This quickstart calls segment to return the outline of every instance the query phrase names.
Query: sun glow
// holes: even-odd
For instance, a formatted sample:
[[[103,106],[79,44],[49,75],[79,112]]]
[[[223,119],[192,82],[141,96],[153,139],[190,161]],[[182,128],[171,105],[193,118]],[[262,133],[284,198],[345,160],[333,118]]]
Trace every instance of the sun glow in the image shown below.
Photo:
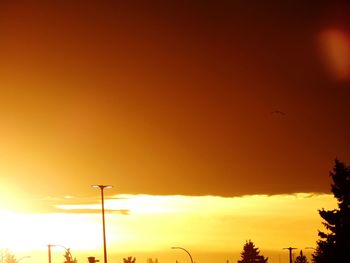
[[[75,214],[24,214],[7,212],[1,211],[2,224],[0,226],[1,235],[0,240],[0,247],[5,248],[11,248],[11,250],[20,251],[27,251],[40,250],[45,249],[46,244],[64,244],[69,247],[73,246],[77,249],[91,249],[96,248],[96,243],[87,235],[97,236],[99,233],[97,226],[97,217],[95,221],[94,216],[90,216]]]
[[[106,200],[105,206],[110,229],[109,239],[126,249],[131,249],[135,247],[142,250],[161,249],[164,245],[169,246],[175,241],[203,247],[210,250],[212,242],[219,244],[220,249],[227,250],[234,244],[239,244],[247,238],[252,237],[264,243],[267,248],[272,249],[283,244],[282,240],[288,241],[291,235],[295,235],[294,239],[299,242],[314,243],[318,229],[322,227],[316,209],[334,207],[335,203],[331,195],[324,195],[299,193],[292,195],[276,195],[272,196],[260,195],[237,197],[199,196],[162,196],[140,195],[118,195]],[[95,204],[73,205],[61,205],[57,207],[67,211],[94,210],[101,208]],[[301,231],[307,234],[301,236],[294,234]],[[274,233],[274,239],[265,238]]]
[[[161,251],[175,245],[181,244],[192,249],[212,252],[229,251],[238,251],[245,240],[252,239],[264,250],[274,250],[284,246],[292,240],[294,245],[302,247],[314,245],[317,235],[317,230],[322,228],[321,221],[316,210],[322,208],[330,209],[336,206],[334,199],[331,195],[324,195],[299,193],[292,195],[257,195],[237,197],[202,196],[163,196],[141,195],[119,195],[106,197],[106,225],[107,243],[110,251],[141,252]],[[44,256],[48,244],[61,244],[75,251],[88,251],[102,257],[100,253],[102,245],[101,226],[101,205],[97,203],[74,203],[76,198],[70,197],[69,204],[56,204],[60,212],[35,214],[17,213],[1,210],[0,215],[2,219],[0,226],[0,247],[9,248],[15,251],[41,251]]]

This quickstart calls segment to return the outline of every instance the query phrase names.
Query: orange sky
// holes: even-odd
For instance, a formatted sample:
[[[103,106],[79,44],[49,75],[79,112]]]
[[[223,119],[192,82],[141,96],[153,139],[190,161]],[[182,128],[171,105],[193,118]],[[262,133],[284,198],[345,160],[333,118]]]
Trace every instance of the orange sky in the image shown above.
[[[254,5],[236,1],[150,1],[127,3],[76,1],[0,1],[0,211],[48,216],[62,212],[56,205],[88,204],[99,203],[99,194],[89,186],[96,183],[114,185],[111,195],[119,194],[198,197],[205,203],[205,195],[220,199],[219,203],[226,204],[224,200],[245,195],[274,196],[285,200],[281,196],[297,193],[329,193],[330,181],[328,174],[336,157],[350,163],[350,121],[348,112],[350,93],[350,38],[349,3],[338,1],[317,4],[291,1],[277,1],[273,4],[258,2]],[[323,201],[309,204],[303,199],[305,209],[315,217],[309,229],[316,234],[319,221],[316,209],[323,207]],[[236,250],[242,243],[255,228],[246,228],[239,239],[234,241]],[[316,240],[311,232],[304,235],[305,240]],[[257,238],[263,248],[272,249],[274,245],[261,244],[263,239]],[[85,213],[74,211],[73,215],[78,217]],[[270,213],[269,218],[276,220],[275,213]],[[215,218],[215,225],[225,219]],[[249,211],[249,207],[243,206],[241,211]],[[185,222],[192,223],[189,214]],[[228,229],[229,221],[222,229]]]
[[[99,182],[112,184],[126,193],[172,194],[237,196],[243,194],[260,194],[303,192],[327,192],[329,188],[327,173],[335,157],[349,161],[349,118],[347,113],[349,93],[346,60],[349,56],[346,45],[340,49],[337,40],[318,43],[320,33],[333,26],[347,32],[349,21],[340,13],[349,7],[335,4],[302,6],[291,4],[268,5],[262,7],[228,2],[185,3],[113,4],[82,1],[51,3],[40,1],[38,3],[10,2],[1,4],[0,37],[0,99],[1,167],[2,179],[20,191],[38,195],[70,195],[88,193],[90,184]],[[345,76],[339,80],[331,77],[322,63],[321,50],[326,49],[329,42],[345,56]],[[285,114],[271,113],[277,109]]]

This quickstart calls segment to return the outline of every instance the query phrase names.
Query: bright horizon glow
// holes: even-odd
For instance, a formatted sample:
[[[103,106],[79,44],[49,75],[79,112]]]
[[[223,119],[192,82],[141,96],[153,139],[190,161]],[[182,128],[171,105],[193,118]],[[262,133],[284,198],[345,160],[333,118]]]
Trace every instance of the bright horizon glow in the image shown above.
[[[322,229],[321,220],[316,210],[323,208],[331,209],[336,207],[336,202],[332,195],[326,194],[298,193],[285,195],[253,195],[238,197],[200,196],[161,196],[120,194],[106,198],[106,223],[107,245],[109,253],[122,252],[142,252],[152,254],[152,251],[162,251],[174,246],[183,246],[194,251],[205,251],[213,253],[225,252],[230,253],[240,251],[245,240],[251,239],[262,251],[272,251],[290,245],[302,248],[314,245],[317,238],[317,230]],[[72,252],[87,253],[100,253],[102,245],[101,220],[99,210],[100,204],[82,204],[74,203],[74,197],[70,197],[71,204],[56,204],[62,212],[41,214],[17,213],[1,210],[0,215],[3,221],[0,227],[1,234],[0,241],[0,247],[22,252],[41,251],[42,256],[46,256],[47,244],[59,244],[71,248]],[[128,211],[128,213],[118,213],[118,211]]]

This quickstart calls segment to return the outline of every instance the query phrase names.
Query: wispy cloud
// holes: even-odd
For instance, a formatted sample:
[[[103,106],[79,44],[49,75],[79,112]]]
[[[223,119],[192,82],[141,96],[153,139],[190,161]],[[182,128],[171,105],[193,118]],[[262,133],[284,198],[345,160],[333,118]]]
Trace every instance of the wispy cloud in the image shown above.
[[[321,219],[316,211],[321,208],[331,209],[337,206],[332,195],[312,193],[298,193],[290,195],[256,195],[236,197],[202,196],[188,196],[176,195],[170,196],[136,195],[124,194],[113,196],[107,196],[105,201],[109,243],[111,247],[121,247],[125,250],[157,250],[177,244],[182,244],[190,246],[194,249],[211,251],[216,250],[225,251],[238,250],[246,239],[251,239],[260,244],[262,249],[271,249],[283,247],[293,241],[293,245],[302,247],[313,245],[317,237],[317,230],[322,228]],[[27,247],[28,243],[39,246],[51,242],[67,244],[71,247],[84,249],[97,247],[95,240],[101,236],[101,202],[96,198],[53,198],[45,198],[54,207],[47,213],[33,214],[18,214],[2,213],[4,224],[0,229],[4,242],[17,247]],[[21,233],[23,237],[20,241],[11,234],[15,232]]]

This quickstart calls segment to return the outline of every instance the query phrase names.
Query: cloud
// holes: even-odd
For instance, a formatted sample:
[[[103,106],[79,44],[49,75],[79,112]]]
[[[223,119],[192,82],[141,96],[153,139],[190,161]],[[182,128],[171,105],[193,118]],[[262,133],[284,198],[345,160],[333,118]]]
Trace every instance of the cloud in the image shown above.
[[[245,240],[252,239],[264,250],[280,248],[290,245],[303,247],[313,245],[317,237],[317,230],[323,227],[317,211],[321,208],[332,209],[336,206],[336,200],[331,195],[312,193],[297,193],[289,195],[249,195],[238,197],[170,195],[166,196],[119,194],[106,199],[106,221],[108,232],[108,243],[111,248],[118,247],[119,251],[144,251],[159,250],[179,244],[185,245],[199,251],[232,251],[240,249]],[[69,198],[70,205],[66,203],[67,198],[46,198],[56,202],[53,209],[46,213],[12,213],[4,212],[0,213],[4,223],[0,228],[2,235],[0,242],[23,249],[34,247],[39,247],[48,242],[60,244],[77,249],[96,249],[96,241],[101,235],[101,221],[99,200],[93,199],[83,204],[79,198]],[[14,231],[20,233],[23,238],[19,241],[17,237],[13,236]]]

